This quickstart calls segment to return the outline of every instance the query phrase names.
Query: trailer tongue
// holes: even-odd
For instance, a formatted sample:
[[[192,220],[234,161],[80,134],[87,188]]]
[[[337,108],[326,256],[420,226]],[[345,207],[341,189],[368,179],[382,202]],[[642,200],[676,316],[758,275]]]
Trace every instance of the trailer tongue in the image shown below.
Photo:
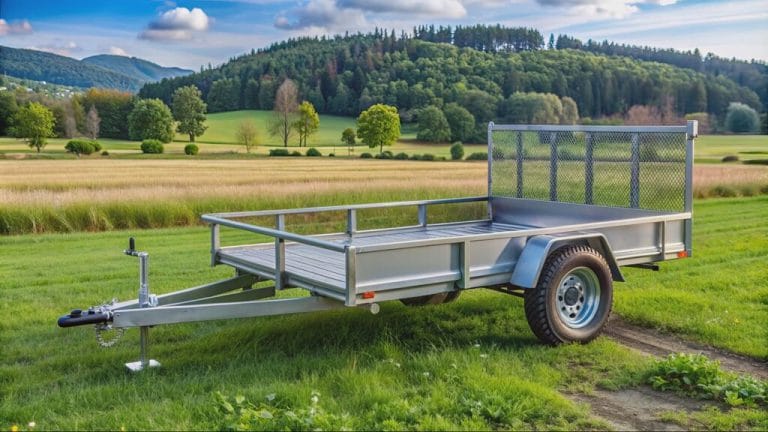
[[[166,294],[151,295],[148,280],[148,253],[136,251],[132,238],[125,254],[139,258],[139,296],[134,300],[73,311],[58,320],[61,327],[95,324],[101,345],[113,344],[115,340],[104,340],[105,331],[139,326],[141,333],[141,359],[126,365],[133,371],[160,364],[148,358],[149,327],[163,324],[312,312],[344,307],[364,307],[377,314],[381,301],[399,300],[408,305],[438,304],[455,300],[463,290],[483,287],[523,297],[526,317],[535,335],[545,343],[588,342],[599,335],[611,310],[614,281],[622,281],[621,265],[657,269],[656,262],[691,256],[693,144],[697,133],[696,121],[683,126],[617,127],[500,125],[488,124],[488,194],[480,197],[205,215],[201,218],[211,226],[211,265],[225,264],[235,269],[233,278]],[[286,230],[286,216],[341,211],[346,217],[346,231],[337,234],[299,235]],[[375,230],[358,230],[357,219],[360,212],[394,207],[416,207],[417,219],[415,225]],[[436,205],[465,206],[484,202],[488,215],[483,219],[449,223],[428,223],[429,208]],[[273,238],[274,242],[221,247],[221,226]],[[313,294],[307,297],[268,299],[285,288],[302,288]],[[275,227],[257,226],[246,221],[255,217],[272,217]],[[253,288],[259,281],[274,281],[273,286]]]

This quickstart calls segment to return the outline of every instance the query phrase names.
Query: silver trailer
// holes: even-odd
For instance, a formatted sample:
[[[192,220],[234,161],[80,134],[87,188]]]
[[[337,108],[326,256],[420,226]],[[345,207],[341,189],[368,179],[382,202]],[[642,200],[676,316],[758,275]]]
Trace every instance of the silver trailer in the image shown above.
[[[265,211],[208,214],[201,217],[211,228],[211,264],[232,266],[236,274],[230,279],[161,295],[150,295],[148,280],[148,253],[136,251],[132,239],[126,254],[140,258],[139,299],[75,310],[59,319],[60,327],[95,324],[98,335],[106,329],[141,328],[141,359],[127,365],[132,371],[159,364],[147,356],[149,327],[164,324],[309,312],[345,307],[364,307],[377,314],[380,302],[398,300],[413,306],[444,303],[456,299],[462,291],[481,287],[523,297],[527,320],[536,337],[548,344],[589,341],[599,335],[611,311],[614,281],[623,281],[622,265],[657,270],[656,262],[691,256],[693,150],[698,125],[694,120],[682,126],[621,126],[488,125],[488,194],[477,197]],[[298,235],[285,227],[288,216],[334,212],[346,215],[346,231],[332,234]],[[415,207],[416,224],[393,228],[359,231],[357,212],[395,207]],[[461,206],[485,203],[485,218],[451,223],[429,223],[430,208],[437,205]],[[273,242],[222,247],[222,226],[273,238]],[[310,296],[269,300],[278,291],[293,287],[310,291]],[[275,226],[265,227],[246,222],[255,218],[271,217]],[[252,288],[255,283],[268,280],[275,283],[267,288]],[[99,336],[102,345],[110,344]]]

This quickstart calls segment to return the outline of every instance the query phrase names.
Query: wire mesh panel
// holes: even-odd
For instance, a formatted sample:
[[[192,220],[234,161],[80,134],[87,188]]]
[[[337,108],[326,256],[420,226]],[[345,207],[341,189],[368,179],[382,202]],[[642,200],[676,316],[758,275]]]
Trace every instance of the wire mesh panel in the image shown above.
[[[490,125],[491,180],[490,195],[496,196],[665,211],[684,211],[686,202],[686,153],[688,137],[685,126],[634,127],[535,126],[517,125]]]

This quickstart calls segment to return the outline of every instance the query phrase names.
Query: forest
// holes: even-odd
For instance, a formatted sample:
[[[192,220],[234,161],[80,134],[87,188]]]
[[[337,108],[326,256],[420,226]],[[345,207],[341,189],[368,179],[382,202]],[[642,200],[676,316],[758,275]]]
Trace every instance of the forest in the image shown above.
[[[471,112],[479,125],[498,117],[504,100],[516,92],[550,93],[575,100],[581,117],[597,118],[623,115],[634,105],[664,106],[672,103],[676,114],[706,112],[722,119],[730,102],[741,102],[761,112],[764,106],[756,92],[735,82],[724,74],[716,75],[678,66],[568,48],[546,49],[543,36],[536,30],[477,25],[469,27],[418,27],[410,34],[379,30],[367,34],[291,39],[233,59],[218,68],[209,67],[191,75],[147,84],[138,92],[141,98],[160,98],[168,104],[172,93],[178,87],[194,83],[201,91],[211,113],[241,109],[272,109],[276,89],[286,77],[297,82],[301,98],[310,101],[320,113],[355,116],[373,104],[382,103],[397,106],[405,122],[418,109],[432,105],[440,108],[450,103],[457,103]]]

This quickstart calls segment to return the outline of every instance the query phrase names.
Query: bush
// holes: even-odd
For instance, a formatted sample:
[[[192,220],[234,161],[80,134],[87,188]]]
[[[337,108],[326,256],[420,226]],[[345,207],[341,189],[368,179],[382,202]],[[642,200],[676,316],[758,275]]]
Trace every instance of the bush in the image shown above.
[[[375,158],[380,159],[393,159],[394,157],[393,153],[391,151],[387,150],[388,151],[383,151],[383,152],[375,156]]]
[[[197,155],[199,151],[199,147],[195,144],[187,144],[184,148],[184,153],[187,155]]]
[[[320,151],[313,147],[310,147],[306,152],[306,156],[311,157],[318,157],[322,156],[321,152]]]
[[[328,157],[335,157],[335,153],[330,153],[329,152]]]
[[[435,156],[432,154],[426,153],[421,156],[421,160],[424,161],[433,161],[435,160]]]
[[[397,153],[399,154],[394,155],[394,159],[399,160],[406,160],[409,158],[407,154],[403,152]]]
[[[154,139],[146,139],[142,141],[141,148],[142,153],[147,154],[162,154],[164,151],[164,147],[161,141]]]
[[[103,148],[101,144],[98,141],[92,140],[90,142],[94,149],[94,152],[99,152],[103,150]]]
[[[727,155],[721,159],[721,162],[737,162],[740,160],[738,155]]]
[[[422,156],[418,154],[415,154],[410,156],[410,160],[414,160],[418,161],[422,160]]]
[[[488,157],[488,156],[487,152],[475,152],[466,157],[466,160],[470,160],[475,161],[480,160],[487,161]]]
[[[372,154],[365,152],[360,155],[360,158],[364,159],[368,159],[373,158]]]
[[[290,156],[295,157],[299,157],[303,155],[298,151],[296,150],[292,152],[291,151]]]
[[[454,160],[460,160],[463,158],[465,151],[464,153],[464,148],[462,143],[460,142],[454,142],[450,148],[451,159]]]
[[[97,151],[98,151],[94,145],[94,142],[87,140],[77,139],[73,139],[68,142],[65,146],[65,151],[78,155],[89,155]],[[99,145],[99,149],[101,148]]]
[[[288,150],[284,148],[279,148],[275,149],[270,149],[269,152],[269,156],[290,156],[290,154]]]
[[[106,157],[110,155],[108,151],[106,150],[105,150],[101,152],[101,156],[105,156]]]
[[[759,131],[759,117],[756,111],[747,105],[736,102],[731,102],[728,108],[725,122],[725,126],[728,131],[736,133],[753,133]]]

